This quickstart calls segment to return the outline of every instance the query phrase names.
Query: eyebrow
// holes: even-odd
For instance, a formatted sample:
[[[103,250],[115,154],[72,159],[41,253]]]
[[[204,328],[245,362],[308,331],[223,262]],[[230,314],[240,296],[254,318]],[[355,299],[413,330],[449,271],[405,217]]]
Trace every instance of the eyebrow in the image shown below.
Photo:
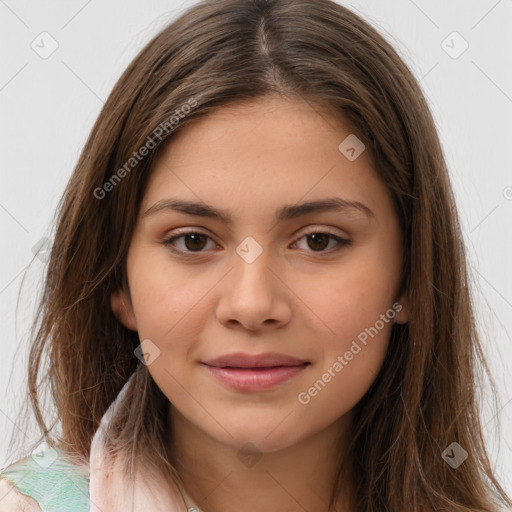
[[[327,211],[340,212],[359,212],[370,218],[374,219],[375,215],[369,207],[358,201],[352,201],[337,197],[330,197],[330,198],[297,204],[286,205],[276,210],[275,219],[278,222],[290,220],[312,213],[329,212]],[[228,225],[232,225],[232,214],[230,210],[223,209],[219,209],[205,203],[182,200],[169,198],[161,200],[156,203],[143,213],[142,217],[153,215],[159,212],[168,210],[175,211],[190,215],[216,219],[221,221]]]

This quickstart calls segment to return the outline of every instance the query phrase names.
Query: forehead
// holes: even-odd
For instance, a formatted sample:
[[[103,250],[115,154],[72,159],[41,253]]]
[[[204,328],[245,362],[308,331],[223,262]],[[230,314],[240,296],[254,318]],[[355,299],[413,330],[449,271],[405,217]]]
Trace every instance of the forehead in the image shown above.
[[[370,153],[366,148],[352,161],[340,149],[340,144],[356,136],[346,120],[305,101],[272,97],[232,104],[195,119],[178,131],[155,160],[141,210],[172,194],[188,200],[202,201],[232,210],[252,207],[253,213],[261,215],[263,205],[313,200],[338,195],[348,200],[359,201],[377,209],[379,200],[389,200],[388,193],[375,171]]]

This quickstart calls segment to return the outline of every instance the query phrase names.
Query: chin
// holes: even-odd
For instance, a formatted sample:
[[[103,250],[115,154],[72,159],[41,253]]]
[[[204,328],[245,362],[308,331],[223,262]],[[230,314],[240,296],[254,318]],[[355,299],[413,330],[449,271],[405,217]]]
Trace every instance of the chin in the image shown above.
[[[230,428],[229,431],[233,437],[227,435],[223,437],[222,441],[234,448],[237,452],[247,450],[262,453],[270,453],[280,451],[288,448],[297,442],[303,437],[298,433],[293,433],[285,428],[280,428],[277,421],[263,423],[254,422],[250,425],[242,426],[238,428]]]

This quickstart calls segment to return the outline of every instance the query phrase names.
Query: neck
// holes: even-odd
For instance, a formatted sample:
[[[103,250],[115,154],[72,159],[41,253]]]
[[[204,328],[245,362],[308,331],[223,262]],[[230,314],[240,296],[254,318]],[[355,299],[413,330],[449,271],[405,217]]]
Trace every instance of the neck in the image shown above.
[[[345,415],[323,430],[291,446],[268,453],[251,451],[251,444],[244,445],[248,450],[218,442],[171,407],[170,422],[172,435],[168,442],[168,456],[183,480],[186,492],[195,504],[204,512],[232,512],[262,510],[269,512],[295,512],[302,509],[311,512],[349,512],[354,509],[354,489],[348,466],[344,471],[346,484],[335,508],[329,509],[329,502],[338,466],[347,445],[351,417]]]

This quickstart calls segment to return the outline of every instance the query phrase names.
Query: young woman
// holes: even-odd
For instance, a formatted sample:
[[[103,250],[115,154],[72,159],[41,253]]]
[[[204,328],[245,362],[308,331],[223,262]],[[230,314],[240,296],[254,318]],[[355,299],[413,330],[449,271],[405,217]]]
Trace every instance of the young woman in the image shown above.
[[[48,450],[23,459],[3,471],[1,510],[143,511],[198,510],[205,512],[263,511],[363,512],[494,511],[512,503],[495,478],[483,444],[477,397],[477,364],[485,362],[475,327],[462,236],[446,165],[428,105],[415,78],[393,49],[376,30],[346,8],[329,0],[214,0],[198,3],[158,34],[133,61],[113,89],[91,133],[63,197],[30,356],[29,393]],[[48,427],[40,404],[45,385],[51,392],[61,432]]]

